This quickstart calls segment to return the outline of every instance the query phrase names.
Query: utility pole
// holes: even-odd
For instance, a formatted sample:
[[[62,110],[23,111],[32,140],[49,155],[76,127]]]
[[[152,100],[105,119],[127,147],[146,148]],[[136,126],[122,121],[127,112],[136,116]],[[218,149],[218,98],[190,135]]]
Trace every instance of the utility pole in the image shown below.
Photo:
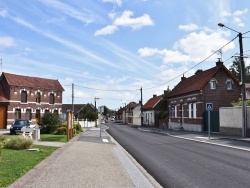
[[[142,105],[143,107],[142,96],[142,86],[140,90],[141,92],[141,126],[143,126],[143,112]]]
[[[243,52],[242,35],[242,33],[237,31],[233,29],[228,27],[221,23],[219,23],[218,26],[222,27],[226,27],[226,28],[235,32],[238,33],[239,41],[240,52],[240,56],[241,74],[241,85],[242,103],[242,137],[246,138],[247,136],[247,126],[246,109],[246,99],[245,82],[245,68]]]
[[[96,111],[98,116],[98,110],[96,108],[96,100],[100,99],[97,97],[94,98],[95,106],[95,113]],[[95,119],[95,127],[97,127],[97,119]]]
[[[72,83],[72,111],[74,114],[74,83]]]

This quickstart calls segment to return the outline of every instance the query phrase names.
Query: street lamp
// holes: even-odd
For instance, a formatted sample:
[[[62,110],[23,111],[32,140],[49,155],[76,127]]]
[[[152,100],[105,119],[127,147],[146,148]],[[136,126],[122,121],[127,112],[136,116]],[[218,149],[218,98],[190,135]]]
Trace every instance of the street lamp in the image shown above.
[[[246,115],[246,100],[245,83],[245,67],[243,53],[242,35],[242,33],[237,31],[233,29],[228,27],[221,23],[219,23],[218,26],[223,27],[224,27],[237,33],[238,33],[239,40],[240,54],[241,73],[241,82],[242,102],[242,119],[243,117],[242,124],[242,137],[247,137],[247,132]]]

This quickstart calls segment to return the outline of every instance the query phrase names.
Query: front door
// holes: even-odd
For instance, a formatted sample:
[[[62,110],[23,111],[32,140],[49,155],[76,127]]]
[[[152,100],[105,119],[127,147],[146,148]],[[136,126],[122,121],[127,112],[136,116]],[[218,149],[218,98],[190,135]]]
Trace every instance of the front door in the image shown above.
[[[0,129],[5,129],[6,127],[6,112],[7,114],[6,110],[6,106],[0,106]]]
[[[36,110],[36,125],[39,125],[40,123],[40,110]]]

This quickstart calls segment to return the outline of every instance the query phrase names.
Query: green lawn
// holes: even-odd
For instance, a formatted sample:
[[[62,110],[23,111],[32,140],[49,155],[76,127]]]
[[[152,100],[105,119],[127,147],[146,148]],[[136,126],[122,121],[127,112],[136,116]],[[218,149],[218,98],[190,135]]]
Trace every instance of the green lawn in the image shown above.
[[[41,140],[44,141],[61,142],[67,142],[67,135],[59,135],[45,134],[41,134],[40,137]]]
[[[0,187],[7,187],[17,180],[19,178],[25,174],[44,159],[53,153],[59,147],[42,146],[34,145],[33,148],[37,148],[40,150],[38,151],[17,150],[3,149],[2,150],[0,157]]]

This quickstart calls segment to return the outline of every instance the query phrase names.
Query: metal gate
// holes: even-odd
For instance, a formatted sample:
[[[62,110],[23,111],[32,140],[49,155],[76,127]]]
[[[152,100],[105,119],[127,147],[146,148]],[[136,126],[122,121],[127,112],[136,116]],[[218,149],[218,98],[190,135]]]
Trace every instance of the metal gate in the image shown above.
[[[210,131],[213,132],[219,132],[220,123],[219,120],[219,111],[210,111]],[[204,126],[204,130],[205,132],[208,131],[208,113],[206,110],[203,114]]]

